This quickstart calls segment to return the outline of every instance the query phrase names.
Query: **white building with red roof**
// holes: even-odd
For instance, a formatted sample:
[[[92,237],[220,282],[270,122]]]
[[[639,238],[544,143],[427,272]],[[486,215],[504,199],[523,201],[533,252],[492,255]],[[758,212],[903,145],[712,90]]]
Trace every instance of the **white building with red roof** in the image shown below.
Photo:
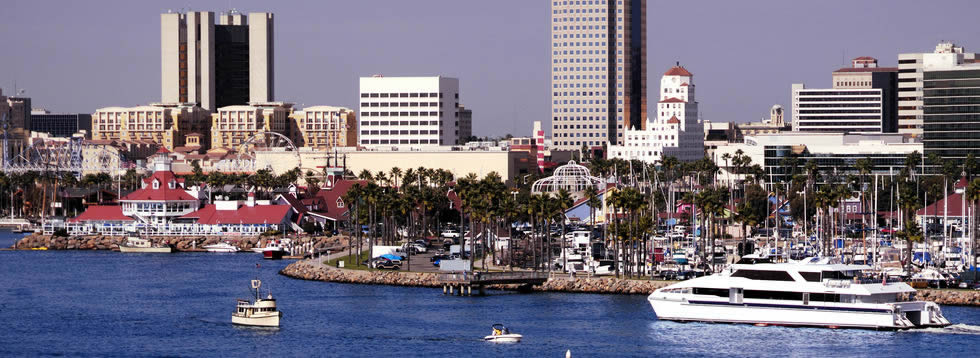
[[[153,157],[154,163],[154,173],[149,177],[144,179],[141,188],[120,199],[123,215],[138,219],[141,223],[156,224],[162,224],[169,223],[175,218],[197,211],[200,205],[200,200],[184,189],[184,180],[176,176],[171,169],[171,163],[170,152],[162,147]]]
[[[663,156],[672,156],[682,161],[694,161],[704,157],[703,126],[698,117],[698,103],[695,99],[695,86],[693,82],[693,74],[678,64],[663,74],[661,81],[660,99],[657,106],[655,119],[647,118],[646,128],[627,128],[621,145],[609,145],[609,157],[630,160],[635,159],[651,163],[658,162]]]
[[[134,230],[147,235],[165,236],[170,235],[200,235],[205,236],[228,235],[258,235],[269,230],[285,230],[289,228],[294,211],[290,205],[274,205],[267,202],[257,202],[251,192],[247,201],[227,200],[201,206],[199,191],[186,189],[183,179],[176,176],[171,169],[170,152],[162,148],[153,157],[153,174],[144,180],[141,188],[120,199],[121,206],[92,206],[80,215],[61,224],[72,235],[100,234],[105,235],[124,235]],[[60,227],[52,223],[44,224],[44,231],[49,234]]]

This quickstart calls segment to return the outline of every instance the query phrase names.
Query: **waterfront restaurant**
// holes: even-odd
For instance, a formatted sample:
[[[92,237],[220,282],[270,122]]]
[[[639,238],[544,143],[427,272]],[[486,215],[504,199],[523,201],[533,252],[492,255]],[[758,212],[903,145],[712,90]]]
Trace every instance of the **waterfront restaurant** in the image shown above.
[[[48,235],[63,227],[71,235],[90,235],[97,234],[115,236],[128,235],[134,232],[147,236],[215,236],[224,235],[255,236],[270,230],[283,231],[290,227],[293,211],[290,205],[272,205],[265,201],[256,202],[251,192],[247,201],[217,201],[213,204],[201,206],[200,191],[185,188],[183,179],[179,178],[172,172],[170,153],[162,148],[154,155],[153,174],[142,182],[142,188],[120,199],[121,206],[93,206],[78,216],[65,222],[51,222],[43,224],[43,232]]]

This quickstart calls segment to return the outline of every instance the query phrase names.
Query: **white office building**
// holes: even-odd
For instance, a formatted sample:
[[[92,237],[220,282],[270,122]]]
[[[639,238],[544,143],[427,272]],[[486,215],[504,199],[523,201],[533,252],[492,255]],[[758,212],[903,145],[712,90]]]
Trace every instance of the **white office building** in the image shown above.
[[[614,144],[621,143],[626,127],[643,128],[647,116],[646,87],[646,0],[594,0],[582,1],[552,0],[551,33],[551,63],[552,133],[555,150],[578,150],[583,147],[596,148],[607,142]]]
[[[976,53],[966,53],[963,48],[949,42],[941,42],[936,47],[933,53],[907,53],[898,55],[898,127],[899,133],[921,136],[923,132],[923,69],[926,59],[932,60],[941,58],[945,55],[954,54],[955,61],[954,65],[972,62],[976,59]]]
[[[871,57],[863,56],[853,59],[851,67],[842,68],[832,72],[833,86],[829,89],[807,89],[804,84],[792,84],[792,131],[827,132],[849,133],[853,132],[876,133],[893,133],[897,131],[897,115],[895,106],[897,102],[897,67],[878,67],[877,60]]]
[[[665,72],[661,80],[660,98],[657,108],[657,117],[653,120],[648,119],[644,128],[630,128],[625,131],[624,139],[620,145],[609,143],[609,158],[636,159],[651,163],[655,163],[665,156],[672,156],[682,161],[695,161],[704,157],[704,128],[698,117],[698,103],[695,98],[695,87],[692,73],[678,65]]]
[[[422,146],[457,145],[461,144],[460,131],[459,80],[455,78],[438,76],[430,77],[386,77],[378,75],[360,78],[360,99],[359,142],[362,147]]]

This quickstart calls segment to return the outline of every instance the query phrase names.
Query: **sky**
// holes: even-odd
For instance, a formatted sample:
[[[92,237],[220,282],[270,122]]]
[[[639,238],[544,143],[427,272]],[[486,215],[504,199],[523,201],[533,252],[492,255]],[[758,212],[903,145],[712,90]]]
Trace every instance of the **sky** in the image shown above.
[[[473,110],[474,136],[530,135],[533,121],[541,120],[547,129],[550,116],[550,0],[452,0],[262,1],[98,1],[3,0],[0,7],[7,15],[0,20],[0,86],[5,94],[13,93],[14,83],[30,97],[34,106],[62,113],[90,113],[101,107],[140,105],[160,101],[160,14],[169,10],[267,12],[275,13],[275,100],[295,103],[299,107],[317,105],[343,106],[357,110],[358,77],[375,75],[396,76],[441,75],[460,78],[460,103]],[[810,1],[649,1],[647,5],[648,84],[656,87],[662,74],[677,61],[694,74],[701,117],[714,122],[744,122],[762,119],[774,103],[789,108],[791,83],[803,83],[812,88],[830,87],[831,72],[856,56],[876,56],[881,66],[896,66],[898,53],[931,52],[940,40],[952,41],[972,52],[980,52],[980,28],[976,22],[980,1],[924,0],[912,1],[832,0]],[[651,86],[649,103],[654,103],[659,89]]]

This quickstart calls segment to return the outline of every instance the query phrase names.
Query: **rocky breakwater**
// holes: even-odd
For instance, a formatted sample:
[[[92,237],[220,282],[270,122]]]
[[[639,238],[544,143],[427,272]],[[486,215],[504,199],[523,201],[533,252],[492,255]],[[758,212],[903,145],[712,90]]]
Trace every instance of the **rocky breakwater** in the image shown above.
[[[435,274],[389,271],[366,271],[334,268],[309,260],[303,260],[292,263],[282,270],[280,274],[297,279],[344,283],[424,287],[441,287]],[[648,295],[655,290],[674,283],[674,281],[660,281],[607,278],[581,278],[553,277],[540,286],[534,286],[533,291],[553,292]],[[935,289],[921,289],[918,298],[944,305],[980,306],[980,291],[973,290]],[[518,290],[517,285],[503,285],[489,287],[493,289]]]
[[[430,273],[423,273],[388,271],[368,271],[333,268],[310,260],[302,260],[290,264],[279,272],[283,275],[298,279],[330,282],[364,284],[422,287],[441,287],[436,278],[436,274]]]
[[[976,290],[942,289],[918,289],[918,298],[922,300],[931,301],[943,305],[978,306],[980,306],[980,291]]]
[[[12,248],[26,250],[33,249],[66,250],[117,250],[119,245],[127,239],[123,236],[113,236],[93,235],[65,237],[46,235],[32,234],[26,236],[15,243]],[[250,250],[255,247],[264,247],[269,239],[278,239],[271,237],[239,237],[235,238],[223,237],[177,236],[158,237],[146,236],[145,238],[157,244],[170,244],[178,251],[190,251],[194,249],[199,249],[203,246],[223,242],[227,242],[238,247],[242,251]],[[346,237],[338,236],[331,237],[302,237],[293,239],[293,244],[307,248],[311,246],[315,249],[345,249],[348,241]]]

